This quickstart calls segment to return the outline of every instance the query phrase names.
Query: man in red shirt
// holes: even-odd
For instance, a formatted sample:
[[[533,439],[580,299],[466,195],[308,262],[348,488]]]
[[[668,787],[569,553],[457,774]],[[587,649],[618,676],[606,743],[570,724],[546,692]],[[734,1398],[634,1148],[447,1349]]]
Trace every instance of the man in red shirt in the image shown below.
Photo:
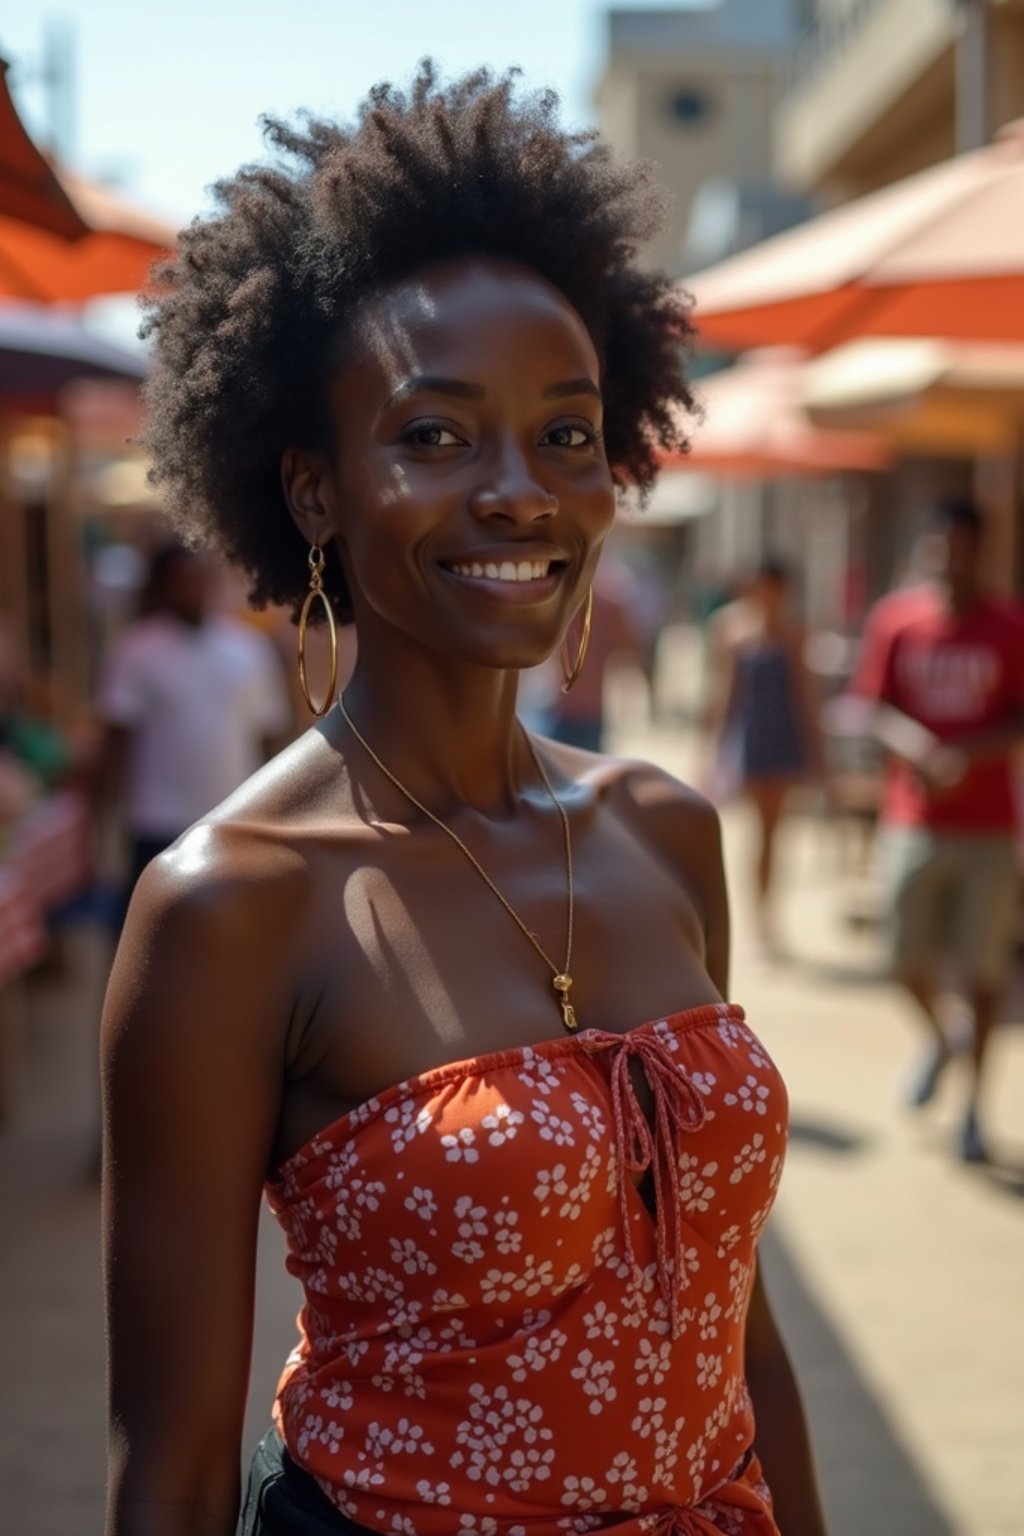
[[[965,1161],[987,1158],[978,1123],[978,1097],[987,1048],[1011,960],[1020,895],[1015,839],[1014,749],[1024,740],[1024,606],[984,592],[978,573],[984,526],[975,506],[959,502],[939,509],[934,547],[934,581],[882,598],[869,615],[855,691],[875,701],[874,733],[889,752],[883,814],[893,905],[894,970],[919,1004],[930,1035],[929,1050],[912,1087],[911,1102],[919,1106],[929,1101],[953,1051],[937,1007],[944,957],[952,961],[973,1013],[973,1083],[959,1148]]]

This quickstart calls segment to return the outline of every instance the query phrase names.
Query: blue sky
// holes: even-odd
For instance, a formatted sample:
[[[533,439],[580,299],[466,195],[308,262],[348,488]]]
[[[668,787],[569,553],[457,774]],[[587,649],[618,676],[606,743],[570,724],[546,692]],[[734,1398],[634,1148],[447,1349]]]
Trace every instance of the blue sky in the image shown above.
[[[591,121],[591,94],[604,60],[606,0],[315,0],[50,0],[23,0],[0,18],[0,52],[15,65],[14,96],[30,130],[41,136],[46,125],[45,94],[31,75],[41,62],[46,21],[66,19],[74,30],[76,58],[74,164],[88,174],[114,179],[143,204],[182,222],[206,205],[205,186],[262,153],[256,120],[263,111],[289,114],[299,107],[347,116],[372,82],[382,78],[407,80],[420,56],[429,53],[451,74],[485,62],[499,67],[520,63],[530,83],[554,85],[563,99],[569,121]],[[618,0],[619,8],[639,8],[642,0]],[[675,8],[647,0],[644,8]]]

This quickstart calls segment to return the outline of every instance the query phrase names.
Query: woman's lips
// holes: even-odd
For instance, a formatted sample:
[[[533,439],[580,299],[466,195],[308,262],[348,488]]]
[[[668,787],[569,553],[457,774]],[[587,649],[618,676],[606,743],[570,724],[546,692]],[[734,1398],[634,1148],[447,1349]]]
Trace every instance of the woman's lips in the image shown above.
[[[442,563],[441,570],[467,590],[474,590],[483,595],[507,602],[526,601],[535,602],[548,596],[556,590],[566,566],[564,561],[549,559],[504,559],[492,561],[480,560],[462,560]]]

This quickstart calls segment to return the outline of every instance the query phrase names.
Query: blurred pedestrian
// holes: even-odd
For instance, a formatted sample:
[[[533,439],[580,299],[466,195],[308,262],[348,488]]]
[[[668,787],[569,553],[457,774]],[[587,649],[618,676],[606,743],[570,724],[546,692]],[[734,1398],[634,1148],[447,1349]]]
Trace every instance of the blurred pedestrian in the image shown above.
[[[759,833],[753,877],[759,938],[767,955],[781,954],[774,909],[777,835],[790,793],[804,779],[822,772],[823,757],[814,688],[804,659],[805,635],[792,614],[792,580],[786,567],[776,559],[765,559],[739,599],[718,610],[710,624],[711,701],[708,713],[712,760],[709,788],[718,800],[737,795],[747,798],[755,810]]]
[[[973,503],[955,502],[938,507],[928,553],[932,579],[882,599],[869,616],[855,691],[874,702],[872,730],[889,754],[883,813],[884,859],[893,906],[892,957],[895,974],[916,1001],[928,1035],[927,1047],[909,1085],[909,1103],[916,1108],[929,1102],[957,1047],[939,1005],[948,980],[963,988],[973,1022],[971,1085],[958,1143],[965,1161],[985,1161],[987,1150],[979,1122],[979,1102],[992,1031],[1011,962],[1021,891],[1015,843],[1016,811],[1012,766],[1014,750],[1024,741],[1024,606],[986,591],[980,574],[985,524]]]
[[[210,609],[210,575],[205,558],[179,544],[169,542],[154,554],[143,599],[141,617],[123,631],[115,643],[99,689],[98,710],[103,729],[98,782],[103,807],[120,809],[129,840],[129,874],[132,887],[146,864],[234,790],[283,745],[291,730],[291,711],[282,667],[271,641],[253,629]]]

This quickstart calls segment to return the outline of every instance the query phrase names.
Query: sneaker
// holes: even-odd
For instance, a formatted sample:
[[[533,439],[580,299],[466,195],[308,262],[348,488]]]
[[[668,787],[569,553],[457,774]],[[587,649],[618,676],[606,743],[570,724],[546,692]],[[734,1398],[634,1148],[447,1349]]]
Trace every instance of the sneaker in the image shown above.
[[[934,1096],[941,1077],[952,1058],[952,1054],[948,1047],[936,1043],[931,1046],[916,1068],[907,1091],[907,1103],[910,1108],[921,1108],[928,1104]]]
[[[966,1118],[961,1133],[959,1145],[959,1154],[962,1161],[968,1163],[984,1163],[989,1161],[989,1155],[980,1134],[976,1113],[971,1109]]]

